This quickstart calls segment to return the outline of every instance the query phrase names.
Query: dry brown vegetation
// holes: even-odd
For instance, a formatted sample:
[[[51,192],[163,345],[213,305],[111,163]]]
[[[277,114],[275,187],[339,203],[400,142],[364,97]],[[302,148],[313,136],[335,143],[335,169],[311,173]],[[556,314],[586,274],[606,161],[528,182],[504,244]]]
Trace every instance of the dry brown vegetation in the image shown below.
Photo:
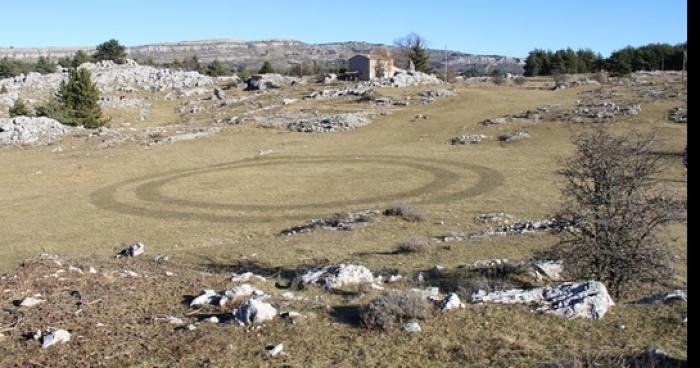
[[[599,321],[571,320],[533,313],[525,306],[473,305],[423,321],[421,334],[406,334],[396,328],[385,331],[362,329],[358,312],[378,297],[378,290],[352,288],[331,294],[314,287],[295,292],[314,302],[280,300],[274,281],[291,281],[306,265],[356,262],[378,271],[390,267],[407,276],[394,287],[440,286],[441,292],[528,286],[516,269],[470,271],[462,266],[481,259],[504,258],[522,261],[558,242],[555,235],[508,236],[479,241],[451,243],[449,247],[430,246],[421,251],[398,255],[387,253],[399,240],[438,236],[451,231],[474,232],[484,227],[471,221],[481,213],[504,211],[520,218],[541,218],[555,213],[561,204],[562,177],[558,173],[563,159],[575,153],[569,137],[590,129],[590,125],[547,121],[519,121],[501,126],[483,126],[478,122],[546,105],[573,106],[592,85],[553,91],[536,88],[552,81],[548,78],[529,78],[525,87],[484,85],[454,87],[457,95],[424,105],[413,102],[425,87],[379,88],[378,95],[394,98],[412,97],[410,106],[388,110],[367,126],[353,131],[322,135],[294,133],[281,129],[261,129],[251,122],[224,127],[222,133],[198,140],[148,147],[129,141],[103,150],[95,144],[100,138],[71,137],[47,146],[0,148],[3,167],[0,177],[3,233],[0,242],[1,291],[0,329],[6,337],[0,341],[0,366],[215,367],[240,366],[346,367],[357,366],[438,366],[523,367],[591,356],[628,357],[650,346],[661,348],[677,360],[687,360],[687,326],[678,322],[687,309],[685,304],[638,305],[625,303],[658,290],[642,288],[621,300]],[[204,324],[189,332],[156,318],[173,315],[195,322],[199,317],[229,313],[237,303],[193,312],[183,301],[205,288],[220,289],[231,285],[230,272],[256,272],[271,279],[256,286],[276,294],[274,301],[307,317],[293,323],[279,318],[258,328]],[[679,154],[687,144],[687,126],[666,122],[668,110],[687,100],[685,96],[643,102],[641,114],[609,124],[610,132],[620,136],[633,129],[656,132],[667,169],[655,176],[664,188],[686,195],[687,175]],[[135,129],[158,126],[206,127],[222,116],[243,116],[250,106],[235,103],[220,110],[181,115],[174,112],[182,101],[153,100],[150,118],[138,122],[133,112],[106,110],[114,125],[128,123]],[[338,212],[387,208],[403,202],[427,220],[414,222],[385,215],[351,231],[320,231],[292,236],[278,236],[280,230]],[[674,276],[669,285],[687,288],[687,224],[671,223],[658,237],[672,255]],[[342,99],[325,101],[303,100],[275,111],[349,112],[362,110],[366,102]],[[65,272],[64,281],[52,276],[60,266],[43,261],[17,264],[42,252],[60,254],[83,269],[94,264],[98,275]],[[75,334],[70,343],[45,349],[26,335],[49,326],[66,328]],[[256,102],[266,106],[284,97],[300,98],[315,86],[295,86],[261,95]],[[147,247],[144,259],[112,260],[121,243],[142,241]],[[30,293],[41,292],[49,300],[35,309],[21,310],[12,304]],[[455,147],[446,142],[458,134],[484,134],[481,144]],[[527,131],[531,137],[514,144],[499,144],[498,135],[519,130]],[[265,345],[284,342],[286,356],[268,359],[263,352]],[[604,86],[623,97],[638,95],[641,86]],[[80,290],[84,311],[77,313],[72,290]],[[399,319],[382,318],[379,327],[409,318],[400,307]],[[154,254],[169,254],[171,261],[163,264],[150,261]],[[411,280],[418,270],[427,273],[424,285]],[[138,279],[117,275],[127,269],[142,275]],[[418,113],[431,116],[427,121],[411,122]],[[229,96],[242,96],[248,93],[229,89]],[[437,264],[445,267],[441,272],[429,273]],[[159,94],[138,93],[147,98]]]

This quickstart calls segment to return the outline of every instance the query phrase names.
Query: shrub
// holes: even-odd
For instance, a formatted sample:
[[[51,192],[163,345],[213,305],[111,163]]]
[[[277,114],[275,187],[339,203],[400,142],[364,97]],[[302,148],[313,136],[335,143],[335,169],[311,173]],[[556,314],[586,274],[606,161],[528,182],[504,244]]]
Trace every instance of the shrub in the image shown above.
[[[217,58],[207,65],[205,74],[209,76],[215,77],[228,75],[232,74],[230,69],[226,64],[221,63]]]
[[[274,73],[272,66],[269,61],[265,61],[261,68],[259,69],[258,73],[261,74]]]
[[[424,216],[420,213],[414,209],[404,204],[400,204],[390,208],[388,208],[383,211],[383,215],[388,216],[393,216],[400,217],[404,220],[410,222],[420,222],[424,221]]]
[[[500,70],[496,69],[495,68],[490,74],[494,83],[497,85],[502,85],[506,84],[507,81],[504,75]]]
[[[593,75],[593,80],[594,80],[602,84],[607,82],[607,77],[604,73],[600,72],[598,72]]]
[[[97,61],[106,60],[111,60],[118,64],[122,64],[126,62],[126,48],[120,44],[116,39],[112,39],[97,46],[97,50],[94,56]]]
[[[4,85],[3,84],[0,88],[0,94],[4,94],[8,92],[7,87]]]
[[[10,117],[21,116],[30,116],[31,114],[30,110],[29,109],[20,98],[16,99],[13,105],[9,109],[9,113]]]
[[[526,78],[522,76],[517,76],[513,81],[515,85],[521,86],[525,84],[527,80],[526,79]]]
[[[552,259],[563,259],[565,268],[573,277],[601,280],[616,297],[622,296],[625,291],[642,284],[652,284],[664,282],[672,275],[669,250],[657,239],[656,235],[661,226],[684,217],[686,212],[674,199],[660,195],[657,186],[658,176],[663,170],[661,157],[653,154],[655,139],[653,135],[641,136],[634,132],[622,137],[611,136],[602,126],[594,132],[581,134],[574,139],[576,154],[567,161],[561,173],[565,180],[562,192],[565,202],[557,215],[559,219],[573,224],[572,228],[562,233],[560,242],[544,255]]]
[[[431,307],[427,300],[422,293],[410,291],[406,292],[391,290],[383,292],[360,311],[360,318],[362,325],[368,328],[374,328],[386,330],[390,330],[403,323],[413,319],[428,319],[431,315]]]
[[[556,85],[557,86],[559,86],[565,84],[568,80],[568,76],[565,74],[557,72],[553,72],[555,73],[552,73],[552,78]]]
[[[395,248],[395,253],[415,253],[423,251],[427,248],[428,245],[426,241],[413,239],[412,240],[404,241],[397,244]]]
[[[53,118],[64,124],[74,126],[83,126],[87,128],[96,128],[106,124],[107,120],[102,118],[99,102],[100,95],[98,89],[91,80],[91,75],[89,71],[85,69],[74,69],[70,71],[68,80],[61,82],[59,89],[54,97],[46,104],[36,109],[39,116],[45,116]]]

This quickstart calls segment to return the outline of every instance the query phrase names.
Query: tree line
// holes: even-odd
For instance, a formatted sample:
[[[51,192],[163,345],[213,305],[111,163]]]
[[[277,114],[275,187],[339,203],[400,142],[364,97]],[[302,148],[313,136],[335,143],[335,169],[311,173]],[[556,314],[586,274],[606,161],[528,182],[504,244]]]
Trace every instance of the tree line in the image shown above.
[[[525,61],[525,76],[544,76],[556,74],[592,73],[605,70],[614,75],[623,75],[642,70],[681,70],[683,66],[683,54],[687,47],[687,43],[674,45],[657,43],[636,47],[629,46],[612,52],[608,58],[604,58],[600,53],[596,53],[589,49],[580,49],[576,51],[570,48],[555,51],[539,49],[530,51]]]

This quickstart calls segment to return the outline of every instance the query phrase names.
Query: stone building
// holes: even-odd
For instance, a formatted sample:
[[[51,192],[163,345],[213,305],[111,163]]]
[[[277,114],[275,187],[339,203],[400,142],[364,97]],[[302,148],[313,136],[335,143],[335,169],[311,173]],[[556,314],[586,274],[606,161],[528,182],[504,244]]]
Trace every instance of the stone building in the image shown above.
[[[369,54],[364,54],[356,55],[349,59],[348,64],[350,72],[357,72],[359,75],[359,80],[368,81],[373,79],[390,77],[394,74],[395,69],[391,55],[386,49],[375,49]]]

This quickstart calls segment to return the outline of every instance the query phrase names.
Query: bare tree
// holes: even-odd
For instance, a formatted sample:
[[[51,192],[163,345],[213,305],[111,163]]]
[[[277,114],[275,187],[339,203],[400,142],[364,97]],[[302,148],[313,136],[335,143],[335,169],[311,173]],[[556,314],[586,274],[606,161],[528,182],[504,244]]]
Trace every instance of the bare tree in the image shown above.
[[[394,59],[396,65],[402,68],[408,69],[411,60],[415,66],[415,70],[431,74],[432,70],[429,64],[427,46],[427,41],[421,36],[415,33],[409,33],[409,34],[394,41],[394,45],[398,50],[397,54]]]
[[[550,257],[558,257],[564,261],[565,269],[574,277],[595,279],[604,282],[613,294],[618,298],[631,287],[647,283],[658,283],[667,281],[672,274],[669,250],[657,239],[656,235],[661,226],[685,216],[685,210],[678,206],[678,202],[660,194],[656,177],[664,168],[660,157],[653,154],[654,135],[644,136],[632,132],[623,137],[612,136],[600,126],[595,132],[582,134],[575,138],[576,154],[566,162],[561,172],[566,180],[562,192],[566,202],[558,215],[559,219],[573,225],[562,236],[561,241],[546,254]]]

